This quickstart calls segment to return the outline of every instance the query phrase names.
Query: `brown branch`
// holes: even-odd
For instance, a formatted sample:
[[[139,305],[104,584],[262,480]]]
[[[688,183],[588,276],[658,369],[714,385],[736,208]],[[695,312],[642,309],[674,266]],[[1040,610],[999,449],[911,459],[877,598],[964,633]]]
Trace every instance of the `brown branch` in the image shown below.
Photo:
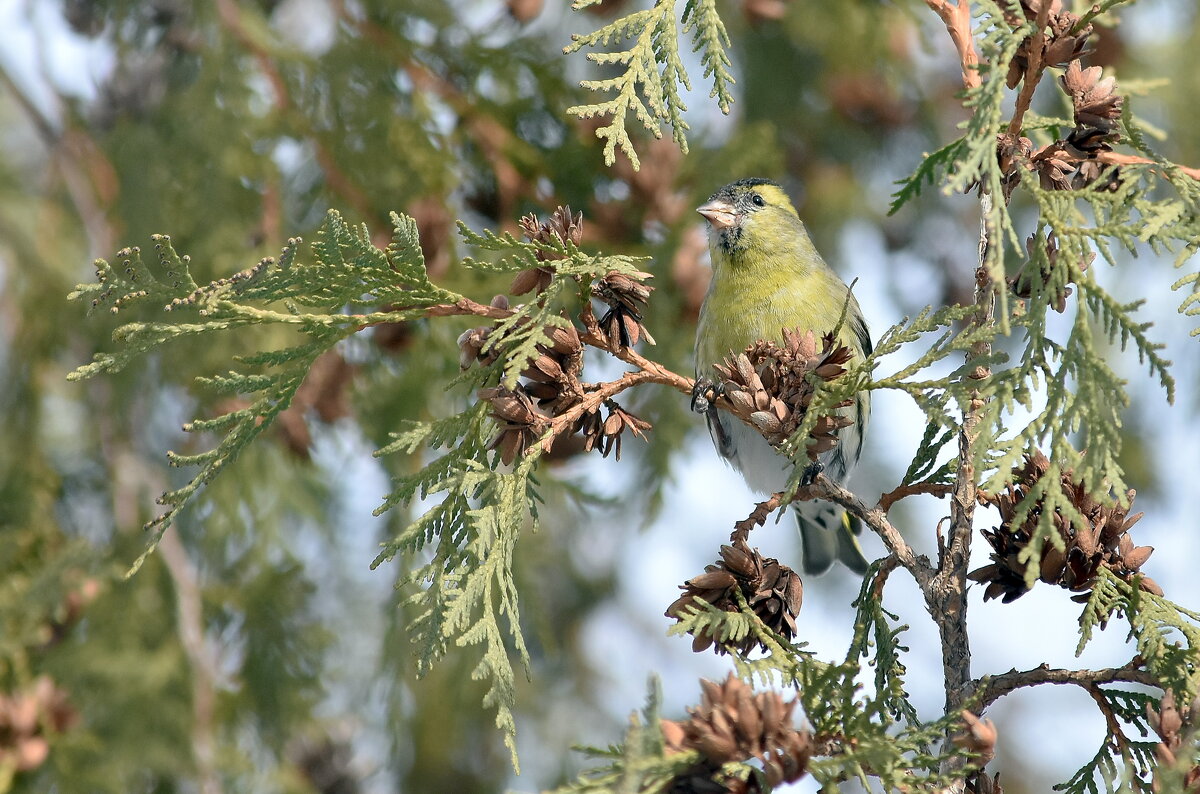
[[[877,599],[882,598],[883,589],[890,575],[900,564],[898,557],[893,553],[884,559],[877,572],[872,583],[872,594]]]
[[[1104,717],[1109,734],[1122,757],[1126,757],[1130,754],[1128,742],[1121,728],[1119,720],[1103,695],[1103,691],[1094,685],[1084,685],[1085,691],[1091,696]]]
[[[971,13],[969,0],[958,0],[953,4],[948,0],[925,0],[926,4],[941,18],[958,52],[964,87],[969,90],[982,85],[978,70],[979,57],[972,34]]]
[[[958,467],[952,492],[950,537],[939,555],[938,571],[927,586],[922,587],[928,610],[938,628],[942,652],[946,714],[963,710],[967,692],[972,688],[970,639],[967,630],[967,579],[977,491],[975,457],[986,400],[979,388],[973,388],[963,410],[963,420],[958,438]],[[974,301],[975,311],[969,323],[977,328],[992,325],[995,306],[995,288],[988,269],[991,241],[996,232],[992,219],[993,196],[985,190],[980,190],[980,235]],[[941,766],[942,774],[953,775],[962,772],[968,762],[964,756],[954,755],[945,759]],[[980,360],[990,353],[991,343],[985,339],[972,345],[966,360]],[[968,378],[979,382],[991,376],[989,367],[978,366],[969,374]],[[965,791],[965,779],[959,779],[951,789],[957,792]]]
[[[428,307],[425,311],[427,316],[432,317],[472,315],[497,320],[507,319],[516,313],[512,310],[478,303],[468,298],[464,297],[452,304],[441,304]],[[398,309],[405,308],[398,305]]]
[[[681,384],[690,384],[691,381],[653,362],[646,362],[652,366],[633,372],[627,372],[615,380],[599,384],[580,401],[562,413],[550,420],[550,429],[543,438],[543,446],[547,448],[550,441],[573,428],[576,421],[586,414],[594,412],[606,401],[634,386],[644,383],[655,383],[672,386],[690,395],[690,385],[685,388]],[[530,447],[526,454],[533,452],[536,447]]]
[[[221,779],[217,769],[217,743],[215,726],[217,669],[219,665],[212,648],[205,635],[202,613],[202,598],[196,569],[176,532],[164,534],[159,545],[159,551],[173,583],[177,599],[177,632],[191,671],[193,716],[192,733],[192,745],[202,794],[219,794],[222,790]]]
[[[608,400],[630,388],[645,383],[655,383],[668,386],[686,395],[691,395],[694,381],[652,360],[646,358],[631,348],[611,348],[609,338],[600,330],[589,301],[585,301],[581,317],[585,329],[578,335],[582,343],[608,352],[619,360],[634,367],[636,371],[626,372],[614,380],[588,386],[586,392],[579,401],[549,420],[538,444],[529,446],[525,454],[533,454],[538,450],[547,450],[559,436],[573,431],[577,421],[587,414],[595,412]],[[495,320],[504,320],[516,314],[514,310],[480,303],[464,297],[453,303],[424,307],[423,312],[426,317],[459,316],[475,316]]]
[[[1044,71],[1045,30],[1048,23],[1051,2],[1042,2],[1039,8],[1035,22],[1035,29],[1030,38],[1027,49],[1027,61],[1021,89],[1016,100],[1013,116],[1010,120],[1007,131],[1010,136],[1017,136],[1021,132],[1023,117],[1031,103],[1033,95]]]
[[[690,396],[694,386],[694,380],[676,373],[659,363],[643,357],[631,348],[625,348],[614,352],[610,350],[616,358],[647,373],[650,381],[671,387],[684,394]],[[596,344],[587,333],[580,337],[585,343],[608,350],[605,346]]]
[[[821,498],[837,503],[854,515],[879,536],[900,564],[914,576],[923,592],[930,586],[934,571],[926,557],[917,556],[888,518],[885,511],[878,505],[871,507],[854,494],[824,474],[819,474],[812,483],[798,490],[795,498],[803,500]]]
[[[785,504],[787,500],[785,492],[776,492],[768,500],[758,503],[754,509],[746,519],[736,522],[734,531],[730,536],[730,542],[734,544],[741,542],[747,542],[749,534],[755,527],[763,525],[770,514]]]
[[[886,514],[896,502],[913,495],[928,494],[941,498],[950,494],[953,488],[952,484],[925,482],[918,482],[900,486],[880,496],[878,505]]]
[[[1136,658],[1124,667],[1095,670],[1074,670],[1051,668],[1044,664],[1034,669],[1023,671],[1012,671],[994,676],[985,676],[976,683],[972,699],[978,710],[982,711],[998,699],[1019,689],[1047,684],[1060,685],[1074,685],[1086,688],[1118,682],[1133,683],[1157,687],[1161,686],[1149,671],[1142,669],[1140,659]]]
[[[1095,154],[1095,159],[1106,164],[1117,165],[1137,165],[1144,164],[1162,166],[1162,164],[1152,159],[1141,156],[1101,150]],[[1174,165],[1184,174],[1194,179],[1200,180],[1200,168],[1180,165]]]

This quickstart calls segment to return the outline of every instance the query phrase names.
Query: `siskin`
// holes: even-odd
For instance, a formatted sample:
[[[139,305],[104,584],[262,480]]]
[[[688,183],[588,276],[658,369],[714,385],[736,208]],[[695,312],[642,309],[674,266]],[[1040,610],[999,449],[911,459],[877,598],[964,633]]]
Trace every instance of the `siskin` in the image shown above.
[[[783,329],[811,330],[817,337],[832,331],[846,312],[837,340],[860,358],[870,353],[873,344],[858,304],[849,289],[816,250],[788,196],[777,183],[750,177],[718,189],[697,211],[706,218],[713,277],[699,316],[696,344],[697,390],[692,406],[706,414],[711,437],[720,455],[741,473],[750,487],[764,494],[783,490],[791,472],[791,461],[772,447],[760,433],[733,417],[722,415],[702,395],[711,387],[714,365],[758,340],[781,341]],[[855,536],[862,527],[835,504],[809,500],[793,504],[801,538],[805,573],[822,574],[838,560],[861,575],[868,565]],[[843,482],[859,459],[870,410],[869,393],[860,392],[850,406],[840,409],[852,422],[838,432],[838,444],[820,456],[816,465],[835,481]]]

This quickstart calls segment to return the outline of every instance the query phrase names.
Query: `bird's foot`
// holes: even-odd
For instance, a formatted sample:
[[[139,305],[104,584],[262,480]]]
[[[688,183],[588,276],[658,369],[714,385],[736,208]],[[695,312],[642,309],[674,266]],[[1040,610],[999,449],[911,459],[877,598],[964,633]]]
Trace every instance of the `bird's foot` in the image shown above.
[[[818,476],[822,474],[825,468],[824,464],[819,461],[814,461],[806,467],[800,480],[800,486],[805,487],[813,484]]]
[[[721,386],[709,376],[705,375],[697,378],[693,386],[691,404],[691,411],[702,414],[708,414],[715,410],[715,401],[721,396],[722,390]]]

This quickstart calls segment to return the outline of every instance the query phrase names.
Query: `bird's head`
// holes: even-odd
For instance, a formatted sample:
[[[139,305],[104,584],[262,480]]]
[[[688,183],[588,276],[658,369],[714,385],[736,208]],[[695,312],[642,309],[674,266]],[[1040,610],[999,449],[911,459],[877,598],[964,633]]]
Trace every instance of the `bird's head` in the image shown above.
[[[779,245],[789,234],[794,235],[798,229],[803,230],[797,212],[781,186],[769,180],[758,178],[746,178],[725,186],[716,192],[697,210],[708,222],[710,242],[714,249],[718,246],[731,254],[750,247]]]

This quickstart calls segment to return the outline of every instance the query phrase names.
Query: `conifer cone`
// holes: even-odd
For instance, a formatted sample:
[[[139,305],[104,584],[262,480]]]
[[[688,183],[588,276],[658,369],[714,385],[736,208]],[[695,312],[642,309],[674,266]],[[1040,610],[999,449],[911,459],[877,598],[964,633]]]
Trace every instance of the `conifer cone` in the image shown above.
[[[729,356],[714,368],[720,380],[719,400],[741,418],[750,422],[775,446],[783,444],[799,427],[815,394],[815,389],[807,376],[812,373],[825,382],[834,381],[847,371],[843,365],[854,355],[848,347],[836,344],[832,334],[823,335],[819,349],[812,331],[802,333],[797,329],[783,329],[783,344],[759,340],[746,348],[744,352]],[[808,457],[813,460],[836,445],[838,431],[853,421],[836,413],[819,417],[810,434],[813,441],[807,448]],[[851,406],[851,400],[837,403],[837,408]]]
[[[521,217],[519,224],[525,237],[531,242],[538,242],[548,244],[558,243],[564,245],[568,243],[578,245],[582,240],[583,221],[582,212],[573,216],[569,206],[559,206],[547,221],[541,223],[534,214]],[[533,291],[540,295],[550,284],[554,270],[552,262],[563,257],[555,252],[539,250],[535,253],[537,259],[543,265],[518,272],[510,287],[510,292],[515,295],[522,295]]]
[[[739,589],[757,616],[772,630],[790,641],[796,635],[796,619],[802,603],[803,591],[801,579],[795,571],[772,558],[765,558],[755,549],[751,549],[742,539],[721,548],[721,560],[706,567],[704,573],[687,581],[680,587],[684,592],[666,611],[666,616],[682,619],[699,598],[718,609],[730,612],[739,611],[735,590]],[[747,653],[761,644],[754,636],[748,635],[739,642],[731,645],[716,643],[716,638],[705,631],[693,637],[693,650],[699,652],[713,646],[718,654],[725,654],[732,648]]]
[[[50,751],[50,732],[59,733],[66,731],[78,722],[79,716],[65,694],[49,676],[40,675],[24,691],[0,692],[0,769],[16,772],[27,772],[39,768],[46,760]]]
[[[1027,299],[1032,297],[1033,285],[1033,270],[1034,254],[1041,238],[1035,234],[1026,239],[1026,248],[1030,258],[1018,273],[1006,280],[1015,296]],[[1047,234],[1043,246],[1046,256],[1045,261],[1039,264],[1040,279],[1044,284],[1051,278],[1054,268],[1058,266],[1058,260],[1061,253],[1056,235],[1052,231]],[[1071,286],[1062,286],[1053,297],[1053,302],[1049,304],[1056,312],[1063,313],[1066,308],[1066,302],[1072,293]],[[1081,273],[1086,271],[1096,257],[1093,251],[1076,263]]]
[[[1009,23],[1015,27],[1026,22],[1036,22],[1044,4],[1049,4],[1046,14],[1047,28],[1044,32],[1040,61],[1047,66],[1062,66],[1087,54],[1087,41],[1094,29],[1090,24],[1075,30],[1081,18],[1077,15],[1063,10],[1061,0],[1021,0],[1020,5],[1021,16],[1013,13],[1011,5],[1005,8],[1005,15]],[[1027,71],[1033,39],[1031,35],[1022,42],[1010,64],[1006,80],[1008,88],[1015,88]]]
[[[691,718],[683,721],[661,720],[667,754],[698,750],[703,757],[701,762],[679,775],[667,790],[675,794],[756,794],[764,790],[757,775],[742,780],[721,775],[720,769],[725,763],[755,759],[761,760],[766,784],[770,789],[784,782],[794,782],[804,776],[812,750],[812,733],[792,727],[792,717],[797,701],[786,702],[775,692],[755,692],[745,683],[731,674],[723,683],[701,680],[702,698],[700,706],[688,709]]]
[[[1196,730],[1200,727],[1200,697],[1193,700],[1187,711],[1181,712],[1175,703],[1174,693],[1168,690],[1162,699],[1158,711],[1147,705],[1147,715],[1150,726],[1161,739],[1156,748],[1156,756],[1161,766],[1169,768],[1177,767],[1180,757],[1190,754],[1195,757]],[[1200,764],[1194,764],[1184,772],[1182,783],[1184,792],[1200,792]],[[1164,791],[1157,772],[1151,786],[1155,794]]]
[[[652,274],[639,271],[630,276],[615,272],[610,273],[592,285],[591,291],[593,296],[608,305],[609,309],[599,321],[599,328],[608,340],[610,350],[615,352],[636,345],[643,337],[649,344],[656,344],[644,325],[644,310],[653,288],[643,283],[647,279],[652,278]]]
[[[545,433],[548,428],[548,419],[536,410],[531,396],[519,385],[515,390],[499,387],[481,389],[478,393],[479,399],[490,403],[492,417],[501,427],[488,449],[499,450],[503,464],[511,464]]]
[[[1050,519],[1065,548],[1060,551],[1049,539],[1041,549],[1040,580],[1081,594],[1075,600],[1086,601],[1100,569],[1105,568],[1126,581],[1132,582],[1153,551],[1152,547],[1134,545],[1128,532],[1143,514],[1129,515],[1129,507],[1104,505],[1086,491],[1070,469],[1062,472],[1059,486],[1086,522],[1085,526],[1074,525],[1066,516],[1056,511]],[[987,585],[984,600],[999,597],[1007,604],[1029,591],[1024,582],[1025,566],[1018,558],[1033,537],[1043,513],[1042,500],[1033,505],[1020,525],[1013,526],[1018,506],[1026,496],[1047,474],[1050,461],[1040,452],[1026,456],[1023,466],[1016,470],[1013,482],[1001,493],[994,495],[980,494],[980,503],[996,505],[1001,515],[1001,527],[982,531],[993,550],[991,563],[970,573],[968,578]],[[1162,589],[1149,577],[1136,578],[1142,590],[1162,596]],[[1130,490],[1127,495],[1130,506],[1136,492]]]
[[[645,432],[652,428],[651,424],[626,410],[611,399],[605,402],[608,412],[607,418],[602,420],[599,408],[584,413],[576,423],[574,430],[583,435],[583,451],[600,450],[602,457],[607,457],[614,450],[616,459],[620,461],[622,437],[625,430],[629,430],[636,436],[645,440]]]

